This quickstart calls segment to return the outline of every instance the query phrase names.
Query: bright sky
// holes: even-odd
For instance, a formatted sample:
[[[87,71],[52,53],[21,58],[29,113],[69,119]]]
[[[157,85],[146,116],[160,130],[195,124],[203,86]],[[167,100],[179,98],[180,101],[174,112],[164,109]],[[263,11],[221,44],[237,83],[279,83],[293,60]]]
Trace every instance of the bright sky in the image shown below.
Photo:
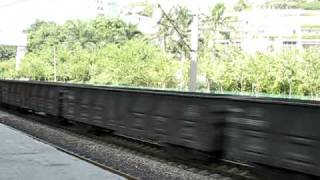
[[[96,0],[0,0],[0,44],[24,44],[26,38],[22,33],[23,30],[27,28],[38,19],[53,21],[60,23],[62,23],[66,20],[71,19],[88,19],[94,17],[96,14]],[[121,3],[129,3],[129,0],[121,0]]]
[[[20,31],[24,28],[27,27],[37,19],[51,20],[55,20],[57,22],[62,22],[67,19],[74,18],[86,18],[90,16],[90,10],[92,11],[95,6],[95,0],[0,0],[0,31],[13,31]]]
[[[61,23],[68,19],[90,19],[96,15],[96,0],[0,0],[0,44],[4,42],[11,41],[18,42],[25,41],[21,31],[25,29],[35,22],[36,19],[49,20]],[[200,0],[196,1],[192,0],[150,0],[153,1],[160,1],[165,4],[171,3],[174,1],[188,5],[192,5],[196,3],[201,4],[211,2],[209,3],[220,1],[218,0]],[[132,0],[118,0],[119,3],[124,4],[132,2]],[[234,1],[236,0],[227,0],[227,2]]]
[[[77,18],[81,19],[93,17],[95,14],[96,4],[96,0],[0,0],[0,31],[4,32],[7,31],[11,32],[14,31],[20,31],[24,29],[34,22],[36,19],[53,20],[56,22],[63,22],[68,19],[73,19]],[[165,4],[173,3],[174,1],[188,5],[197,3],[202,4],[204,3],[198,3],[203,1],[208,2],[215,2],[220,0],[200,0],[196,1],[192,0],[150,0],[153,1],[160,1]],[[133,1],[131,0],[117,0],[121,4],[127,4]],[[233,0],[227,0],[230,1],[235,1]],[[168,1],[165,3],[163,2]]]
[[[22,30],[30,26],[30,24],[34,23],[36,19],[51,20],[56,22],[61,23],[68,19],[74,19],[78,18],[83,19],[87,19],[94,16],[95,4],[96,0],[0,0],[0,43],[9,41],[18,42],[23,41],[24,38],[22,34]]]

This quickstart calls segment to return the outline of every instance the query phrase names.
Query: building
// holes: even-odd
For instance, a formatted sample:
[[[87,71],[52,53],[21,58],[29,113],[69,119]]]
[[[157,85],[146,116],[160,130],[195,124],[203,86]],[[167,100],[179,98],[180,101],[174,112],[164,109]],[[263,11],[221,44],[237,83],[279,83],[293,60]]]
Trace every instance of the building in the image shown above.
[[[21,61],[25,54],[27,50],[26,48],[27,44],[27,38],[26,34],[20,33],[15,33],[18,34],[14,37],[16,38],[11,38],[13,37],[9,35],[8,36],[9,32],[0,32],[0,45],[2,45],[15,46],[17,49],[15,59],[16,57],[16,69],[18,70],[20,66]]]
[[[256,10],[245,12],[240,12],[238,15],[238,23],[237,28],[239,32],[239,39],[236,40],[241,43],[241,47],[247,52],[268,51],[278,51],[289,48],[296,48],[300,49],[309,47],[320,46],[320,11],[313,11],[298,9],[256,9]]]
[[[108,0],[96,0],[96,15],[103,15],[107,17],[115,18],[119,18],[123,20],[124,22],[136,25],[141,32],[145,34],[153,34],[157,32],[157,22],[158,20],[156,16],[153,16],[157,14],[156,13],[152,13],[152,15],[148,16],[142,14],[143,8],[138,4],[140,4],[147,1],[139,0],[128,1]],[[151,6],[155,6],[154,2],[149,1]]]
[[[121,7],[121,2],[120,2],[116,0],[95,0],[96,2],[96,15],[103,15],[109,17],[118,17],[120,15]]]
[[[230,37],[233,43],[250,53],[270,51],[279,51],[290,48],[307,48],[316,46],[320,46],[320,11],[315,11],[299,9],[264,9],[263,5],[265,4],[266,0],[255,1],[251,0],[247,1],[251,4],[251,10],[239,12],[232,12],[233,8],[238,1],[239,0],[226,1],[227,12],[227,16],[232,16],[236,18],[235,27],[236,31],[232,30],[229,30],[231,35]],[[161,4],[162,9],[164,9],[167,13],[173,6],[180,5],[192,8],[195,4],[179,0],[173,0],[169,2],[164,0],[152,1],[135,0],[128,3],[128,1],[106,0],[97,0],[97,14],[102,14],[111,17],[118,17],[125,21],[125,22],[137,25],[138,29],[145,34],[154,34],[158,31],[159,25],[157,24],[162,14],[157,5]],[[202,3],[195,2],[200,10],[201,14],[210,14],[210,8],[216,3],[209,0],[200,0]],[[153,14],[150,16],[143,15],[141,6],[136,5],[142,2],[149,2],[153,7]],[[219,36],[215,42],[220,44],[229,45],[230,41]],[[203,23],[200,28],[201,29],[206,28]],[[223,29],[223,31],[228,32],[228,29]]]

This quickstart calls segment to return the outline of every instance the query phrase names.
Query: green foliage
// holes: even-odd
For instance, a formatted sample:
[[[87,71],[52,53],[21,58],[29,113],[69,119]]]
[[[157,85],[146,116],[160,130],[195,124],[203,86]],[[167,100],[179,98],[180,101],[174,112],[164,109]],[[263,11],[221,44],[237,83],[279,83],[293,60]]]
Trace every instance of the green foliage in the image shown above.
[[[211,10],[211,16],[207,17],[208,22],[210,29],[213,33],[217,33],[218,30],[220,34],[221,32],[222,34],[221,29],[225,28],[232,29],[232,26],[230,22],[234,19],[230,16],[227,16],[225,12],[226,12],[226,6],[222,3],[217,3]]]
[[[41,52],[35,53],[28,53],[23,60],[21,64],[21,69],[18,73],[19,76],[30,79],[37,80],[52,80],[53,78],[53,67],[52,56],[52,52],[50,48],[46,48],[39,51]]]
[[[136,26],[130,24],[126,24],[122,21],[118,19],[107,19],[107,18],[103,16],[99,16],[89,24],[91,29],[92,29],[93,38],[94,40],[100,47],[105,45],[109,43],[122,43],[133,38],[138,37],[142,33],[137,30]]]
[[[87,82],[91,79],[93,71],[96,55],[96,53],[109,44],[117,44],[121,45],[134,38],[140,37],[141,33],[133,25],[127,24],[118,19],[108,19],[103,16],[98,16],[97,18],[90,21],[70,20],[62,25],[58,25],[52,22],[38,21],[26,30],[28,41],[27,46],[29,51],[23,61],[19,72],[19,76],[38,80],[54,80],[53,65],[53,50],[56,49],[57,68],[58,80],[62,81]]]
[[[183,36],[177,36],[177,31],[169,19],[162,19],[161,35],[166,41],[165,51],[157,45],[139,33],[136,28],[117,19],[108,19],[101,16],[91,21],[69,21],[62,25],[47,22],[39,21],[28,29],[28,52],[23,60],[19,71],[15,71],[15,63],[13,59],[0,61],[0,78],[22,78],[51,81],[55,79],[53,55],[55,50],[57,80],[63,82],[88,83],[107,85],[161,88],[171,88],[186,90],[188,86],[190,61],[187,61],[189,51],[183,41],[187,41],[188,37],[189,26],[192,19],[185,8],[172,10],[178,14],[173,13],[171,17],[177,25]],[[229,26],[229,17],[225,16],[225,6],[218,3],[212,10],[211,16],[207,19],[210,23],[206,31],[203,42],[200,46],[198,63],[199,91],[218,92],[248,92],[255,95],[261,93],[289,95],[300,95],[316,97],[320,97],[320,49],[312,48],[301,51],[292,49],[276,53],[267,53],[247,54],[237,47],[225,47],[213,43],[221,28]]]
[[[306,95],[314,97],[319,97],[320,93],[319,74],[320,73],[319,68],[320,64],[318,60],[320,57],[319,48],[314,48],[308,49],[304,51],[289,50],[274,54],[266,54],[258,53],[254,55],[250,55],[246,54],[237,48],[228,49],[228,53],[221,51],[218,57],[213,60],[205,56],[199,59],[199,70],[200,74],[206,77],[205,84],[200,85],[202,88],[210,91],[218,91],[249,92],[253,94],[261,93],[290,95]]]
[[[251,8],[249,2],[248,4],[247,0],[238,0],[238,1],[234,8],[235,11],[239,12],[247,10]]]
[[[53,46],[56,45],[62,41],[63,41],[63,35],[59,33],[61,33],[61,27],[60,27],[56,24],[52,22],[48,22],[37,20],[30,28],[25,31],[29,34],[27,34],[27,48],[29,52],[33,52],[40,51],[45,48],[49,46]]]
[[[189,54],[190,48],[189,50],[190,34],[190,25],[192,21],[192,17],[187,8],[179,6],[175,6],[167,13],[164,12],[159,22],[160,25],[158,34],[157,35],[163,43],[163,47],[167,53],[169,53],[180,59],[185,59],[189,58]]]
[[[213,28],[215,29],[219,26],[218,25],[223,23],[224,19],[224,17],[223,17],[225,13],[226,9],[225,5],[222,3],[218,3],[212,8],[211,12],[211,16],[210,18],[214,26]]]
[[[94,49],[88,49],[79,44],[74,45],[71,50],[68,46],[62,45],[56,46],[57,50],[56,58],[57,60],[57,77],[58,81],[69,82],[75,82],[101,84],[127,86],[138,86],[164,88],[173,88],[177,84],[176,73],[178,62],[166,56],[160,48],[147,42],[140,38],[136,38],[125,42],[121,44],[115,43],[110,43],[102,48]],[[54,79],[53,66],[53,55],[51,47],[36,53],[28,53],[23,61],[19,75],[30,79],[41,80],[47,80],[51,81]]]
[[[310,34],[312,35],[303,35],[302,38],[305,39],[312,39],[310,40],[320,39],[320,35],[314,34]]]
[[[269,7],[281,9],[295,9],[299,8],[309,10],[319,10],[320,8],[320,1],[318,0],[314,0],[310,1],[306,0],[270,0],[266,2],[266,6]]]
[[[303,5],[302,3],[302,8],[308,10],[320,10],[320,0],[312,0],[314,1],[304,3]]]
[[[176,82],[175,78],[175,74],[177,62],[169,58],[157,47],[140,39],[137,39],[129,41],[122,46],[109,45],[100,51],[102,55],[98,55],[106,58],[99,58],[97,61],[98,68],[97,66],[96,71],[97,76],[90,81],[101,84],[109,84],[125,86],[161,87],[162,88],[174,87]]]
[[[154,12],[153,7],[154,6],[146,1],[143,3],[143,9],[144,7],[143,12],[143,14],[142,15],[150,17],[153,15],[153,10]]]
[[[3,79],[11,79],[16,77],[17,75],[15,69],[15,60],[13,59],[8,60],[0,61],[0,78]]]
[[[0,45],[0,60],[8,60],[15,57],[16,55],[16,47],[14,46]]]
[[[153,4],[148,1],[149,0],[145,0],[143,1],[135,2],[130,4],[129,6],[132,8],[140,8],[141,10],[141,11],[137,13],[143,16],[151,17],[153,14],[154,8]]]
[[[231,36],[230,32],[224,30],[228,29],[232,30],[233,28],[231,21],[233,21],[233,17],[225,15],[226,8],[224,4],[222,3],[217,3],[211,10],[211,15],[206,17],[205,16],[204,22],[205,20],[204,25],[205,23],[207,28],[204,28],[202,31],[203,37],[200,38],[199,52],[200,56],[208,56],[211,58],[213,58],[217,52],[217,45],[215,44],[216,40],[221,39],[222,35],[223,39],[230,40],[230,36]]]
[[[320,24],[306,24],[302,25],[302,28],[309,29],[320,29]]]
[[[25,31],[28,33],[27,38],[27,46],[29,52],[33,52],[40,51],[46,48],[51,47],[57,46],[62,44],[71,47],[79,45],[85,48],[95,48],[96,46],[101,47],[109,43],[122,43],[133,38],[138,36],[141,34],[134,25],[124,23],[124,22],[118,19],[109,19],[103,16],[98,16],[97,18],[88,22],[84,21],[76,20],[71,20],[62,25],[58,25],[52,22],[38,21]]]

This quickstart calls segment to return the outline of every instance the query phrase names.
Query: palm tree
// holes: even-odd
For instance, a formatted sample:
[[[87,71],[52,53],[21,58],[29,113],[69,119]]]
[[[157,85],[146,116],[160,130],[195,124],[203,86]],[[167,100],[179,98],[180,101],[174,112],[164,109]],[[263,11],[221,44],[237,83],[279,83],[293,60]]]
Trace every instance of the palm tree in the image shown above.
[[[216,50],[216,46],[215,48],[216,40],[220,37],[218,36],[223,36],[224,39],[229,40],[230,40],[230,31],[233,31],[234,29],[231,23],[234,19],[230,16],[226,16],[226,8],[224,4],[222,3],[217,3],[212,9],[210,15],[203,15],[202,22],[202,37],[200,40],[202,45],[200,47],[200,51],[204,51],[207,50],[215,52]]]
[[[158,23],[160,24],[159,29],[157,36],[163,44],[165,51],[177,56],[181,59],[189,58],[190,47],[188,42],[190,37],[190,25],[192,21],[192,17],[186,7],[176,6],[172,8],[167,14],[162,8],[162,16]],[[158,7],[161,8],[161,6]]]

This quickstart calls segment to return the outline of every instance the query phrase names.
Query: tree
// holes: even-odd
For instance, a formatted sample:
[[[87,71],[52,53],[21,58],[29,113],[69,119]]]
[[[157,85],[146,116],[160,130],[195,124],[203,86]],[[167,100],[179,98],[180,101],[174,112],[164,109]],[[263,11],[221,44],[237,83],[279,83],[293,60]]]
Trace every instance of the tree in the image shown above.
[[[200,41],[201,42],[200,51],[201,53],[207,49],[214,53],[217,49],[215,47],[215,42],[218,38],[222,39],[230,40],[230,32],[234,29],[232,25],[232,23],[234,20],[231,16],[227,16],[225,12],[226,12],[226,8],[224,4],[222,3],[218,3],[211,9],[211,13],[209,16],[205,16],[202,21],[203,26],[202,37]],[[213,54],[212,59],[214,56]]]
[[[52,22],[38,21],[26,30],[28,38],[28,42],[27,46],[29,51],[23,61],[20,75],[31,79],[44,80],[52,80],[53,74],[53,49],[56,49],[56,55],[58,75],[58,80],[65,81],[75,81],[84,82],[89,81],[92,77],[92,70],[89,68],[94,67],[94,59],[97,51],[109,44],[122,44],[133,38],[139,37],[141,33],[137,29],[134,25],[124,23],[124,22],[118,19],[108,19],[102,16],[98,16],[97,18],[90,21],[70,20],[62,25],[58,25]],[[37,68],[38,63],[41,67]]]
[[[52,48],[54,46],[56,50],[57,80],[65,82],[75,82],[126,86],[162,88],[173,88],[186,89],[188,80],[188,61],[178,61],[174,56],[187,58],[188,48],[188,42],[189,24],[192,19],[186,9],[182,10],[178,8],[180,14],[172,14],[172,18],[162,19],[164,36],[170,43],[166,49],[169,53],[164,52],[159,46],[151,41],[146,41],[146,38],[137,31],[136,27],[127,24],[117,19],[108,19],[100,17],[90,21],[69,21],[61,25],[39,21],[28,29],[29,50],[22,62],[21,68],[17,73],[14,69],[14,60],[0,61],[0,78],[24,78],[50,81],[54,79],[54,72]],[[319,62],[320,54],[319,48],[300,50],[289,50],[281,52],[248,54],[231,44],[227,51],[224,46],[214,42],[221,37],[222,31],[232,26],[232,19],[225,14],[226,10],[224,4],[217,4],[212,10],[206,21],[209,26],[200,30],[202,35],[208,35],[202,41],[199,59],[199,76],[201,80],[200,90],[225,92],[227,91],[257,94],[262,93],[288,95],[305,95],[319,98],[320,94]],[[172,21],[178,19],[181,24]]]
[[[100,16],[95,19],[90,21],[84,21],[76,20],[68,21],[62,25],[58,25],[46,22],[38,22],[28,29],[29,44],[30,50],[27,54],[22,62],[21,69],[19,72],[20,77],[25,77],[29,79],[53,81],[54,77],[52,54],[52,48],[55,47],[56,53],[57,80],[65,82],[75,82],[119,85],[126,86],[164,87],[175,87],[176,81],[175,75],[178,63],[162,52],[160,48],[153,44],[145,41],[141,34],[134,25],[127,24],[118,19],[108,19],[102,16]],[[53,31],[59,30],[58,33]]]
[[[222,3],[218,3],[211,9],[211,13],[209,16],[205,16],[202,20],[203,28],[202,32],[202,36],[200,40],[199,55],[199,62],[202,67],[199,72],[204,76],[206,80],[208,85],[207,86],[209,90],[214,86],[219,86],[219,90],[223,90],[223,83],[220,78],[212,78],[211,74],[215,74],[220,77],[222,75],[217,72],[211,72],[217,69],[207,69],[209,65],[216,64],[209,61],[215,61],[216,58],[219,58],[219,54],[224,54],[224,50],[220,53],[218,52],[223,49],[218,47],[216,44],[216,40],[220,38],[219,36],[226,36],[223,38],[229,40],[230,36],[228,30],[232,30],[232,22],[231,24],[232,19],[230,16],[226,16],[225,12],[227,7]],[[222,68],[218,62],[216,65],[220,68]]]
[[[37,52],[38,53],[27,53],[21,64],[20,70],[18,73],[19,76],[24,78],[36,80],[44,80],[49,81],[54,79],[53,74],[53,69],[52,52],[51,48],[43,48],[42,50]]]
[[[109,43],[121,43],[138,36],[141,34],[134,25],[128,24],[118,19],[108,19],[103,16],[99,16],[95,19],[90,21],[70,20],[62,25],[58,25],[52,22],[38,21],[25,31],[29,34],[27,34],[27,45],[29,52],[35,52],[40,51],[46,47],[50,47],[57,46],[63,44],[71,47],[78,44],[83,47],[91,49],[97,46],[102,47]]]
[[[270,0],[265,3],[265,6],[270,8],[285,9],[297,9],[299,8],[304,9],[315,10],[320,9],[320,1],[318,0],[311,0],[313,1],[307,0]]]
[[[319,99],[320,93],[320,78],[319,73],[320,75],[320,64],[319,59],[320,57],[319,48],[311,48],[303,52],[302,57],[303,62],[300,63],[298,78],[303,80],[303,83],[298,87],[297,87],[299,91],[299,94],[304,95],[309,95],[312,97],[318,97]]]
[[[27,32],[27,48],[29,52],[35,52],[40,51],[48,46],[53,46],[58,44],[64,41],[64,36],[60,34],[61,32],[60,26],[55,23],[51,22],[47,22],[39,20],[38,20],[33,24],[32,24],[30,28],[24,31]]]
[[[224,4],[222,3],[218,3],[212,8],[211,12],[211,16],[207,17],[207,21],[209,25],[209,30],[214,34],[214,38],[216,38],[217,34],[218,33],[223,34],[227,33],[224,31],[226,30],[232,29],[231,21],[232,23],[233,19],[231,16],[226,16],[226,8]]]
[[[251,8],[249,2],[248,4],[247,0],[238,0],[238,1],[234,8],[235,11],[239,12],[250,9]]]
[[[121,20],[119,19],[109,19],[103,16],[99,16],[91,22],[90,25],[93,31],[94,36],[93,37],[94,40],[98,46],[102,47],[109,43],[122,43],[128,40],[132,39],[141,35],[141,33],[137,28],[136,26],[131,24],[127,24]]]
[[[312,1],[308,1],[305,3],[301,4],[302,8],[308,10],[319,10],[320,8],[320,0],[314,0]]]
[[[154,8],[153,4],[148,1],[149,0],[145,0],[143,1],[135,2],[130,4],[129,7],[130,9],[131,7],[131,9],[130,13],[134,7],[135,9],[140,8],[140,10],[137,14],[144,16],[151,17],[153,14]]]
[[[95,33],[93,28],[86,22],[78,20],[69,20],[62,26],[61,27],[61,33],[63,37],[64,41],[60,43],[63,43],[69,46],[72,46],[77,44],[83,47],[89,47],[96,44],[98,40],[94,39]]]
[[[190,25],[192,21],[192,17],[187,8],[179,6],[175,6],[167,13],[162,10],[162,16],[159,21],[160,27],[157,35],[162,43],[163,41],[163,46],[166,52],[173,54],[176,58],[183,59],[189,58],[190,46],[189,48],[190,36]]]
[[[4,61],[0,61],[0,78],[3,79],[14,79],[17,75],[16,71],[15,70],[15,60],[6,60]]]
[[[14,46],[1,45],[0,48],[0,60],[8,60],[15,57],[16,55],[16,47]]]
[[[96,65],[95,72],[96,75],[89,81],[100,84],[108,84],[126,86],[158,87],[162,88],[175,87],[176,83],[175,75],[177,68],[177,62],[169,58],[162,52],[160,48],[141,39],[132,39],[119,46],[114,44],[110,44],[99,51],[95,64]]]

